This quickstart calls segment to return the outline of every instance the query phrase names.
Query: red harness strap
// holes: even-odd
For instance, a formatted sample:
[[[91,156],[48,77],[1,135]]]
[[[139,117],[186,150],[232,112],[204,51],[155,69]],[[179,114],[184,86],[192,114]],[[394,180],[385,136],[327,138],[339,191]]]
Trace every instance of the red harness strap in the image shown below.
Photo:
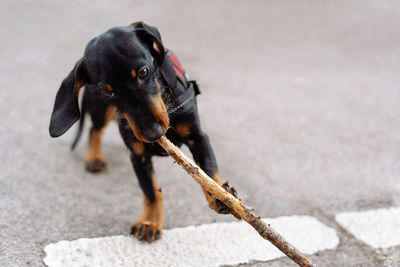
[[[185,72],[176,56],[175,55],[170,49],[167,53],[167,57],[173,62],[173,67],[175,71],[179,76],[182,80],[186,82],[185,73]]]

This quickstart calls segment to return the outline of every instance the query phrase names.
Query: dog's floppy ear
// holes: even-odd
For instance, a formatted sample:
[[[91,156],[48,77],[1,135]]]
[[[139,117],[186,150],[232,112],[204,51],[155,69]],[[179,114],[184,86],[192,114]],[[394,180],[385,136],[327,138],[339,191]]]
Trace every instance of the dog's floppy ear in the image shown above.
[[[131,24],[131,26],[135,28],[136,29],[142,29],[153,35],[161,41],[161,36],[157,28],[153,26],[151,26],[147,24],[142,21],[138,21]]]
[[[51,117],[49,129],[50,135],[52,137],[57,137],[65,133],[80,117],[80,113],[78,101],[79,92],[82,86],[86,83],[85,79],[86,73],[86,68],[84,63],[81,58],[75,65],[73,69],[63,81],[57,93],[52,114]]]
[[[130,24],[135,28],[137,33],[143,37],[145,41],[149,42],[149,44],[152,49],[152,54],[155,55],[159,62],[160,66],[160,70],[164,79],[171,88],[175,88],[177,83],[176,74],[169,60],[165,60],[166,53],[165,49],[161,40],[161,36],[157,28],[149,25],[141,21]]]

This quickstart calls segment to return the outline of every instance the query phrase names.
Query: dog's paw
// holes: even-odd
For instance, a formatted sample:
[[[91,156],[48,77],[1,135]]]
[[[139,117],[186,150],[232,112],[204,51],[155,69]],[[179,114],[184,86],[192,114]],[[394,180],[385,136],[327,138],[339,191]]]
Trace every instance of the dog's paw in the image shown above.
[[[139,220],[131,229],[131,234],[135,236],[138,240],[142,241],[146,241],[150,243],[161,238],[162,228],[163,227],[160,227],[156,224],[149,221],[141,221]]]
[[[131,229],[131,234],[141,241],[145,241],[150,242],[160,239],[162,234],[163,222],[164,214],[163,203],[163,199],[161,189],[157,189],[156,192],[156,196],[154,201],[152,202],[144,196],[144,209],[142,214],[140,218],[136,221],[135,225]]]
[[[212,199],[210,195],[208,198],[206,194],[206,196],[210,207],[218,213],[223,214],[230,214],[230,213],[236,217],[237,219],[241,219],[241,217],[239,215],[232,211],[232,209],[224,204],[221,200],[213,198]],[[236,198],[238,198],[238,196],[237,192],[234,188],[229,186],[228,182],[226,182],[220,186],[225,189],[225,190],[231,194]]]
[[[106,162],[102,160],[96,159],[97,160],[88,161],[87,160],[85,164],[87,172],[95,173],[103,171],[106,167]]]

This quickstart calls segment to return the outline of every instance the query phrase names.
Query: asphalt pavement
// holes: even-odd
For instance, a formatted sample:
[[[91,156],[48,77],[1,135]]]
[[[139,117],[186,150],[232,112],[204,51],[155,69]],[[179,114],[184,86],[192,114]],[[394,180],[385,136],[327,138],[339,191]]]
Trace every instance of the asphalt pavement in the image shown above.
[[[93,37],[111,27],[142,20],[159,28],[165,45],[174,50],[189,73],[199,83],[202,93],[198,98],[202,127],[209,134],[218,162],[220,175],[238,190],[239,196],[262,217],[301,215],[313,216],[336,231],[340,241],[337,247],[310,255],[319,266],[400,266],[400,240],[385,248],[370,246],[334,218],[339,213],[372,210],[400,206],[400,3],[396,1],[319,1],[315,0],[249,1],[213,0],[195,1],[49,1],[0,1],[0,148],[0,266],[43,266],[44,246],[58,241],[128,234],[130,227],[141,214],[142,195],[128,158],[128,152],[120,139],[116,123],[107,128],[104,139],[104,152],[108,160],[108,169],[102,174],[89,174],[84,169],[88,123],[83,137],[74,153],[69,150],[76,128],[55,140],[48,135],[48,125],[55,95],[62,80],[81,56],[86,43]],[[209,208],[198,185],[168,158],[156,158],[155,163],[156,173],[165,197],[165,229],[217,222],[231,222],[233,218],[216,214]],[[242,266],[294,266],[286,257],[264,262],[252,262]]]

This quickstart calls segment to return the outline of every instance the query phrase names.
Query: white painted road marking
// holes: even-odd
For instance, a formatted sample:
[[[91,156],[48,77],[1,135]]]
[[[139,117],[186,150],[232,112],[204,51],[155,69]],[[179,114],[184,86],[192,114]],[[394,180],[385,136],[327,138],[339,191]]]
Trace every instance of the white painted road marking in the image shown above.
[[[336,219],[340,224],[357,238],[370,246],[374,248],[385,248],[400,245],[400,207],[393,207],[386,209],[380,209],[367,211],[351,212],[347,212],[336,215]]]
[[[83,238],[73,241],[60,241],[49,245],[45,247],[46,256],[44,260],[45,264],[51,267],[66,266],[208,266],[231,265],[249,262],[253,260],[266,261],[281,257],[283,254],[267,241],[263,239],[245,222],[233,222],[231,223],[218,223],[172,229],[163,231],[163,238],[151,244],[143,243],[131,237],[123,236],[115,236],[99,238]],[[307,216],[290,216],[271,219],[263,219],[301,251],[308,254],[327,249],[333,249],[338,245],[339,240],[334,229],[323,224],[313,217]]]

